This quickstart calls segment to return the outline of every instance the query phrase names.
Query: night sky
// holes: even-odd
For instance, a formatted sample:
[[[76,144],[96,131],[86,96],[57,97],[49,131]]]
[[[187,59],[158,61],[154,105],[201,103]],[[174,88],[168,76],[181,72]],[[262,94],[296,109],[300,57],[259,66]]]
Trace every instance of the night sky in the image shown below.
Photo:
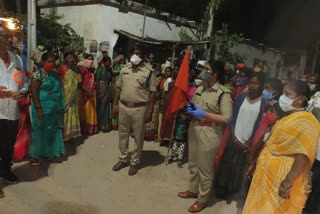
[[[233,32],[244,33],[246,38],[250,38],[274,48],[307,48],[314,45],[316,40],[320,38],[320,30],[319,26],[320,16],[320,0],[225,0],[223,7],[217,18],[218,24],[223,22],[229,24],[230,28]]]

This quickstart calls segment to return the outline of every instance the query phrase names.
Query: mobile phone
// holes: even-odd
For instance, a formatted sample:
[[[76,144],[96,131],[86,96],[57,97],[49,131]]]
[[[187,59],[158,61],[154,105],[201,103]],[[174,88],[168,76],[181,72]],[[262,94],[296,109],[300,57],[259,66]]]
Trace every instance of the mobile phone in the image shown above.
[[[189,103],[193,111],[194,110],[195,112],[196,109],[194,104],[190,101],[188,97],[186,97],[187,102]]]

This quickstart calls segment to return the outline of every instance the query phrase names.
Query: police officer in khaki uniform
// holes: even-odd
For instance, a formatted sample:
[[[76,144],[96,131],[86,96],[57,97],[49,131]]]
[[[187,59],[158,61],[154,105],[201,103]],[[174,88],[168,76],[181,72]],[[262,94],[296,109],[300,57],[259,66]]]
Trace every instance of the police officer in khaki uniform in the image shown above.
[[[180,198],[197,198],[197,201],[189,208],[189,212],[198,212],[206,207],[209,199],[212,188],[214,176],[214,165],[215,157],[220,146],[222,135],[222,125],[228,124],[232,117],[232,111],[233,105],[232,103],[231,92],[223,86],[225,79],[224,65],[217,61],[205,64],[205,68],[201,71],[200,76],[203,81],[202,85],[197,90],[192,101],[193,105],[189,103],[187,111],[194,117],[189,128],[189,159],[190,181],[189,191],[178,193]]]
[[[119,139],[120,161],[112,168],[115,172],[131,164],[128,174],[133,175],[137,173],[144,142],[145,124],[151,121],[153,108],[155,99],[156,87],[156,77],[149,64],[142,60],[143,53],[142,48],[134,48],[130,63],[121,70],[115,90],[115,96],[113,102],[113,113],[119,109]],[[133,129],[133,133],[135,137],[135,147],[132,153],[130,161],[128,146],[130,133],[131,129]],[[120,107],[116,106],[120,95]]]

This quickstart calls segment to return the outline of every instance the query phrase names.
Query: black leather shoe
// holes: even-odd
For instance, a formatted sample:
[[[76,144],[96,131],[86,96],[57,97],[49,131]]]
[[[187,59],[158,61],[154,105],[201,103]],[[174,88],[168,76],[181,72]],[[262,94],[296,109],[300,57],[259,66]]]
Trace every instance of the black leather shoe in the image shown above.
[[[123,168],[127,167],[128,165],[129,164],[122,161],[119,161],[118,163],[114,165],[112,170],[114,171],[118,171],[122,169]]]
[[[11,172],[9,172],[1,176],[7,183],[11,184],[15,184],[19,182],[20,180],[18,177]]]
[[[128,175],[131,176],[135,175],[138,171],[139,170],[138,166],[134,165],[131,165],[128,172]]]

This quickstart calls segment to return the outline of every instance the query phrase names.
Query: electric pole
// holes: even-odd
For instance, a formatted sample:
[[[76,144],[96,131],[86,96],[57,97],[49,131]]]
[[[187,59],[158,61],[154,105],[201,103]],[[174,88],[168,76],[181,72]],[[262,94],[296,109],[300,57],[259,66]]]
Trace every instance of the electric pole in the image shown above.
[[[142,42],[144,40],[145,34],[145,30],[146,20],[147,10],[147,6],[148,0],[145,1],[144,16],[143,26],[142,33]]]
[[[33,65],[33,61],[31,59],[31,51],[36,48],[36,0],[28,0],[28,9],[27,13],[28,19],[28,23],[27,42],[27,48],[28,52],[27,53],[27,57],[28,71],[31,72],[32,72]]]

